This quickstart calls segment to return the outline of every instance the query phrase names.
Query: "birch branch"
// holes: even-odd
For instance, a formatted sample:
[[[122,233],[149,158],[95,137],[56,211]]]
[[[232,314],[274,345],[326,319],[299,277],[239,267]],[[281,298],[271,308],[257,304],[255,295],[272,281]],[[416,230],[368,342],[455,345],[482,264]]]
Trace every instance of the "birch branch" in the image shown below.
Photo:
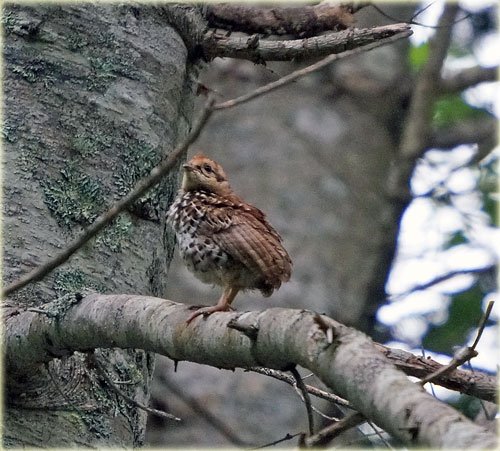
[[[49,361],[57,351],[86,351],[97,348],[138,348],[162,354],[175,360],[186,360],[222,368],[263,366],[284,371],[296,364],[308,369],[314,373],[338,395],[348,400],[354,408],[405,444],[435,447],[495,447],[496,435],[475,424],[451,407],[430,396],[421,386],[413,383],[376,349],[372,341],[362,333],[323,316],[322,323],[328,325],[330,334],[317,322],[318,315],[309,311],[286,309],[270,309],[260,312],[244,312],[219,313],[206,318],[196,318],[190,325],[185,322],[190,312],[188,306],[157,298],[143,296],[91,294],[73,305],[61,305],[61,313],[48,315],[35,312],[6,309],[5,340],[7,374],[11,377],[35,370],[34,364]],[[258,332],[248,337],[242,330],[249,327]],[[238,330],[226,327],[230,321],[243,326]]]

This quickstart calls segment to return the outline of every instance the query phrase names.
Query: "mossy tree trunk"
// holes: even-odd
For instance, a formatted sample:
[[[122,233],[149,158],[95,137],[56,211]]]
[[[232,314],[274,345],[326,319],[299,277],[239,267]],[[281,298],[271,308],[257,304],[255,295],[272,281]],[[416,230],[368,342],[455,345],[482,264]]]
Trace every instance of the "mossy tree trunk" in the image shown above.
[[[4,283],[9,283],[57,253],[100,213],[122,196],[185,136],[192,118],[194,93],[191,84],[196,66],[189,63],[185,44],[164,16],[165,10],[156,7],[72,5],[61,6],[8,6],[3,10],[4,39],[4,144]],[[55,361],[32,375],[7,373],[4,446],[130,446],[142,444],[146,416],[111,391],[84,353]],[[136,293],[164,296],[166,273],[173,251],[173,238],[164,223],[164,211],[177,190],[176,170],[70,260],[43,280],[16,292],[7,302],[30,308],[63,296],[69,303],[76,293],[90,289],[105,293]],[[142,351],[117,351],[96,351],[112,379],[126,381],[119,387],[132,398],[147,404],[154,357]]]

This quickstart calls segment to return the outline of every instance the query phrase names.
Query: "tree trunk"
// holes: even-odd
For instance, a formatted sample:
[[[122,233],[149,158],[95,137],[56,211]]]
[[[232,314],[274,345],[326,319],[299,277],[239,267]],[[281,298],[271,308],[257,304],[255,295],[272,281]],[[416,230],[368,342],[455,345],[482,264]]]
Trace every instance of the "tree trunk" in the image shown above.
[[[198,68],[189,64],[185,45],[160,8],[128,5],[10,6],[3,10],[5,74],[4,268],[4,283],[9,283],[58,252],[100,213],[122,196],[185,136],[192,118],[194,93],[191,84]],[[137,446],[144,441],[145,415],[108,389],[101,374],[90,363],[84,353],[65,359],[55,360],[32,375],[7,374],[4,446]],[[167,270],[173,251],[174,239],[164,222],[164,212],[177,190],[177,170],[173,172],[70,260],[43,280],[16,292],[8,301],[24,307],[33,307],[60,297],[67,303],[81,292],[94,290],[104,293],[136,293],[164,296]],[[130,382],[119,386],[128,396],[147,404],[155,357],[142,351],[125,351],[99,351],[96,357],[104,363],[111,378]]]

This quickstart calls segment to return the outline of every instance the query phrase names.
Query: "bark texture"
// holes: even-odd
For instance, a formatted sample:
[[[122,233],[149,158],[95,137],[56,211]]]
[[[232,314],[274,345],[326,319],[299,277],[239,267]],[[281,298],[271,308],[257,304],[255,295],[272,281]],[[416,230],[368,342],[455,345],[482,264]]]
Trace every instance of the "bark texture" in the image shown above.
[[[176,361],[186,360],[229,369],[262,366],[286,371],[297,364],[312,371],[337,394],[349,400],[352,406],[405,444],[436,447],[495,447],[496,435],[469,420],[454,409],[425,392],[421,386],[412,382],[378,351],[368,337],[329,318],[304,310],[270,309],[258,312],[230,313],[217,313],[205,319],[200,317],[190,324],[185,323],[190,311],[186,306],[162,299],[140,296],[117,295],[113,296],[90,295],[68,308],[60,310],[58,305],[47,307],[47,311],[53,311],[53,318],[44,313],[11,311],[7,321],[7,349],[6,364],[11,373],[36,368],[35,363],[49,360],[54,352],[79,350],[84,351],[98,347],[138,348],[163,354]],[[325,328],[330,328],[333,339],[329,340]],[[29,359],[29,349],[36,358]],[[238,329],[232,328],[236,322]]]
[[[187,133],[193,110],[192,75],[196,68],[188,66],[186,47],[176,31],[171,28],[160,9],[149,7],[68,4],[59,6],[28,6],[10,5],[4,9],[5,165],[4,188],[4,283],[14,280],[60,250],[113,201],[122,196]],[[9,446],[138,445],[144,441],[145,414],[129,406],[103,386],[102,381],[82,354],[60,362],[53,362],[20,380],[7,378],[9,404],[5,412],[4,444]],[[173,237],[164,225],[163,214],[176,190],[176,171],[121,216],[102,234],[47,278],[15,293],[8,301],[27,308],[90,288],[103,292],[136,292],[160,295],[165,293],[166,273],[173,250]],[[112,378],[136,381],[124,388],[128,395],[143,403],[147,401],[155,358],[141,351],[110,351],[102,351]]]

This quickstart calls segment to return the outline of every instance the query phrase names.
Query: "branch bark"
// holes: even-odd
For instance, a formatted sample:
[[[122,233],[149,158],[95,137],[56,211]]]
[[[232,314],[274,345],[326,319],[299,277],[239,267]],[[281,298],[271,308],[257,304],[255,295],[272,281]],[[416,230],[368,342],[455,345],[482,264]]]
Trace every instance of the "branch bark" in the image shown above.
[[[221,313],[186,324],[189,311],[187,306],[157,298],[141,296],[92,294],[73,304],[50,309],[51,316],[35,312],[6,309],[6,363],[9,377],[15,377],[23,372],[36,370],[36,365],[51,360],[54,354],[63,351],[86,351],[99,347],[139,348],[163,354],[175,360],[187,360],[223,368],[264,366],[284,370],[298,364],[312,371],[339,395],[349,400],[354,408],[404,443],[441,447],[494,447],[496,436],[470,421],[451,407],[444,404],[429,395],[419,386],[412,383],[383,356],[365,335],[324,316],[317,322],[318,315],[311,312],[286,309],[269,309],[261,312]],[[257,330],[257,336],[247,337],[244,332],[226,326],[231,321]],[[324,330],[325,323],[332,330],[333,343]],[[65,309],[57,313],[57,308]]]
[[[411,27],[406,24],[392,24],[378,27],[361,29],[351,29],[303,39],[281,40],[260,39],[257,35],[250,37],[232,37],[220,36],[213,33],[207,33],[202,43],[203,54],[206,60],[211,60],[217,57],[227,57],[245,59],[260,63],[267,61],[282,61],[299,60],[324,56],[334,53],[339,53],[375,42],[381,39],[401,34],[405,37],[411,35]]]
[[[433,381],[437,385],[488,401],[495,402],[498,383],[496,377],[480,372],[474,372],[456,369]],[[377,343],[374,345],[399,369],[403,371],[408,375],[422,378],[434,373],[445,366],[428,357],[416,356],[409,352],[399,349],[389,348]]]
[[[312,6],[308,5],[297,7],[282,7],[264,8],[260,6],[253,6],[238,4],[212,4],[207,7],[207,20],[210,26],[216,28],[221,28],[232,31],[241,31],[247,33],[258,33],[280,35],[288,34],[296,36],[309,36],[330,30],[342,30],[352,25],[354,20],[350,7],[345,5],[335,5],[324,3]]]
[[[462,144],[478,144],[478,155],[475,159],[479,161],[487,155],[495,147],[497,140],[497,133],[498,127],[497,120],[493,117],[487,117],[485,118],[464,120],[457,124],[452,125],[448,127],[432,130],[427,146],[428,149],[432,147],[444,149],[450,149]]]
[[[465,69],[452,75],[442,80],[440,84],[440,89],[441,93],[446,94],[456,93],[483,82],[493,82],[497,80],[498,76],[498,66],[488,67],[475,66],[471,68]]]

